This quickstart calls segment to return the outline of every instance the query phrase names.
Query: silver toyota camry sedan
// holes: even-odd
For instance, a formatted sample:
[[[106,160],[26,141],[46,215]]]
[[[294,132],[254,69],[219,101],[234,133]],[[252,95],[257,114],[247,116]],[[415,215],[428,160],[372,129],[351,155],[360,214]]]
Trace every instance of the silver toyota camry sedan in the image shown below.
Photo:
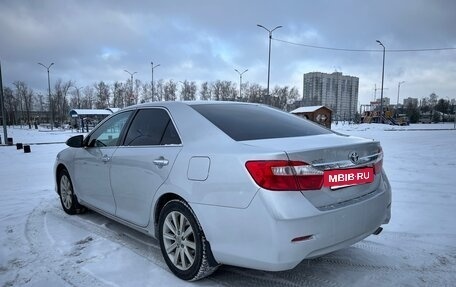
[[[214,272],[220,264],[225,264],[270,271],[291,270],[304,259],[317,257],[351,245],[372,234],[381,233],[381,225],[389,222],[391,211],[391,187],[382,168],[383,153],[379,142],[336,133],[304,119],[263,105],[231,102],[158,102],[129,107],[106,118],[85,137],[78,135],[66,141],[69,147],[58,154],[55,165],[56,189],[65,212],[72,214],[82,213],[88,208],[158,239],[165,262],[175,275],[184,280],[198,280]]]

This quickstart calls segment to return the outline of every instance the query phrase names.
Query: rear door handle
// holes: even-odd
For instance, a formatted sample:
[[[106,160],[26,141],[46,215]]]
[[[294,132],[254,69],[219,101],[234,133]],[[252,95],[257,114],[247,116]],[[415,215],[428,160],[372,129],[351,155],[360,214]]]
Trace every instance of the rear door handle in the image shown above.
[[[169,161],[162,156],[160,157],[159,158],[154,160],[153,163],[159,167],[157,168],[163,168],[161,167],[165,166],[169,164]]]

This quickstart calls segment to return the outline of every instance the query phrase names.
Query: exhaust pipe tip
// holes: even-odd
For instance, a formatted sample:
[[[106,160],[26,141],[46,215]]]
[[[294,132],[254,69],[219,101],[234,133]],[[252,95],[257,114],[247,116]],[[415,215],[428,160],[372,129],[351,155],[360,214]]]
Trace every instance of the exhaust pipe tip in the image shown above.
[[[373,235],[379,235],[383,230],[383,228],[382,227],[378,227],[373,233]]]

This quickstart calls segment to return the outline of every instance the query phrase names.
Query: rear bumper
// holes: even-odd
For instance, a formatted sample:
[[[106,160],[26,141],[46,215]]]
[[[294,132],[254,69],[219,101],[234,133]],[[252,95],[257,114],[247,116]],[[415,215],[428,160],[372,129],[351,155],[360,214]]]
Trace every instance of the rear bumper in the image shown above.
[[[320,211],[313,206],[299,192],[273,192],[260,189],[248,207],[244,209],[240,209],[192,204],[194,210],[210,243],[214,257],[220,263],[249,268],[272,271],[279,271],[292,269],[304,259],[320,256],[351,245],[370,235],[381,225],[389,221],[391,212],[391,188],[385,176],[385,179],[379,188],[383,189],[375,196],[363,201],[341,208],[324,212]],[[310,239],[292,243],[292,239],[311,235]]]

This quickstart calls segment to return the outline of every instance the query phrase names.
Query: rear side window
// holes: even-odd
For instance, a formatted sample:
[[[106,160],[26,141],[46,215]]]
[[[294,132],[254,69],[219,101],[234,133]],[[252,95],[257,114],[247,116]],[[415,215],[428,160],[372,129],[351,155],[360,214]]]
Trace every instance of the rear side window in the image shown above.
[[[176,130],[167,112],[163,109],[145,109],[138,111],[131,124],[125,139],[125,145],[130,146],[159,145],[180,144],[181,142]]]
[[[199,104],[201,105],[190,105],[193,108],[234,140],[238,141],[277,138],[307,136],[332,133],[332,132],[311,122],[294,115],[271,108],[263,106],[247,104]]]

